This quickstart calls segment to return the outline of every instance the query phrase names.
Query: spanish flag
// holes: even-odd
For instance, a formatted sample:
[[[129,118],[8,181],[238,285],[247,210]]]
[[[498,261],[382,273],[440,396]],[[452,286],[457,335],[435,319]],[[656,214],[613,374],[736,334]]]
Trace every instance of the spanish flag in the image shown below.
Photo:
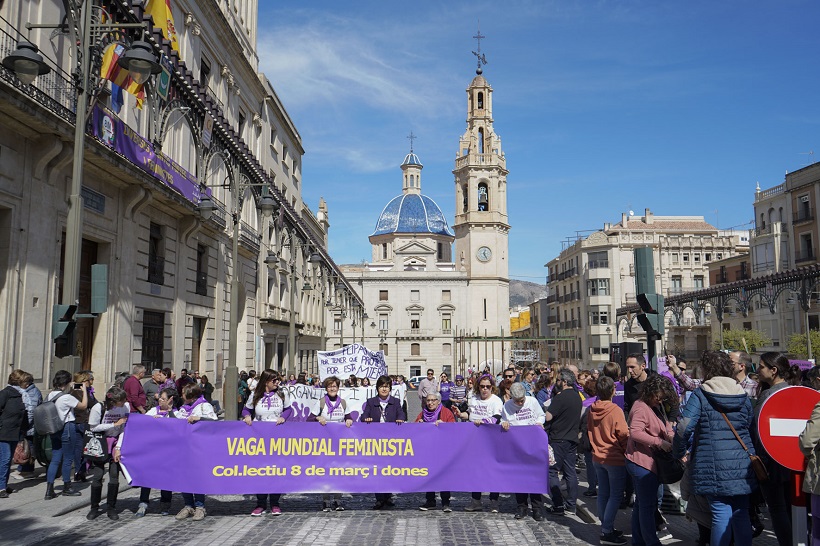
[[[162,30],[165,38],[170,41],[172,48],[179,53],[177,34],[170,4],[170,0],[149,0],[147,7],[145,12],[152,16],[153,24]]]
[[[120,67],[117,63],[120,56],[125,52],[125,48],[123,44],[115,42],[109,45],[104,52],[100,73],[101,77],[110,81],[112,85],[112,105],[118,114],[122,101],[122,89],[135,96],[137,101],[137,108],[141,109],[145,98],[145,92],[142,85],[134,83],[130,77],[128,71]]]

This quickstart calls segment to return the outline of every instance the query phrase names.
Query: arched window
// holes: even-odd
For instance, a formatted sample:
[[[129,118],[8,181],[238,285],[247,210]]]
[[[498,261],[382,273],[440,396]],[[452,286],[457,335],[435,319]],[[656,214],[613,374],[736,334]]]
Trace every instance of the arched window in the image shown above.
[[[478,133],[478,144],[477,151],[480,155],[484,153],[484,132],[483,128],[479,128]],[[481,162],[481,159],[478,160]]]
[[[483,109],[484,107],[484,103],[483,92],[478,92],[477,99],[477,104],[478,109]]]
[[[489,211],[489,199],[488,188],[486,183],[483,182],[478,185],[478,211]]]
[[[463,204],[463,212],[467,213],[468,209],[468,190],[467,185],[462,186]]]
[[[387,243],[383,243],[382,246],[382,259],[387,259]]]

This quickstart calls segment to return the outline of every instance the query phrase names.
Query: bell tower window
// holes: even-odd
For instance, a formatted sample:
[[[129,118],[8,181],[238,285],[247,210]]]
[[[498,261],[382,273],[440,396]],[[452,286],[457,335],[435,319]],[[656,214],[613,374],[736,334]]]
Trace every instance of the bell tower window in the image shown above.
[[[483,182],[478,185],[478,211],[488,211],[489,207],[488,188],[486,183]]]
[[[478,147],[477,151],[480,155],[484,153],[484,132],[483,127],[482,127],[478,129]]]
[[[484,107],[484,101],[483,92],[478,92],[477,97],[477,108],[479,109],[483,109]]]
[[[467,213],[468,209],[468,192],[467,185],[462,186],[463,204],[463,212]]]

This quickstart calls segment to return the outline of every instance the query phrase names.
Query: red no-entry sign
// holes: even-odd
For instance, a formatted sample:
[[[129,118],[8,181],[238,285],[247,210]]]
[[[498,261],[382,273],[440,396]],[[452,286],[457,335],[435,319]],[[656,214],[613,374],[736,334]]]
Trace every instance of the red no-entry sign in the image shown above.
[[[798,472],[803,472],[805,465],[804,457],[798,446],[798,437],[802,433],[815,405],[820,401],[820,392],[810,388],[801,386],[792,386],[778,391],[765,400],[761,408],[758,425],[758,431],[761,442],[769,455],[777,462],[785,467]]]

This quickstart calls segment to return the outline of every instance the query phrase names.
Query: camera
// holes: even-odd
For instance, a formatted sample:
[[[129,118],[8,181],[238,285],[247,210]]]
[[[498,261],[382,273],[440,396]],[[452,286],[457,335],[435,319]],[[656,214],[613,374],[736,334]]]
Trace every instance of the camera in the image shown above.
[[[83,388],[83,384],[81,383],[74,383],[73,389],[81,389]]]

